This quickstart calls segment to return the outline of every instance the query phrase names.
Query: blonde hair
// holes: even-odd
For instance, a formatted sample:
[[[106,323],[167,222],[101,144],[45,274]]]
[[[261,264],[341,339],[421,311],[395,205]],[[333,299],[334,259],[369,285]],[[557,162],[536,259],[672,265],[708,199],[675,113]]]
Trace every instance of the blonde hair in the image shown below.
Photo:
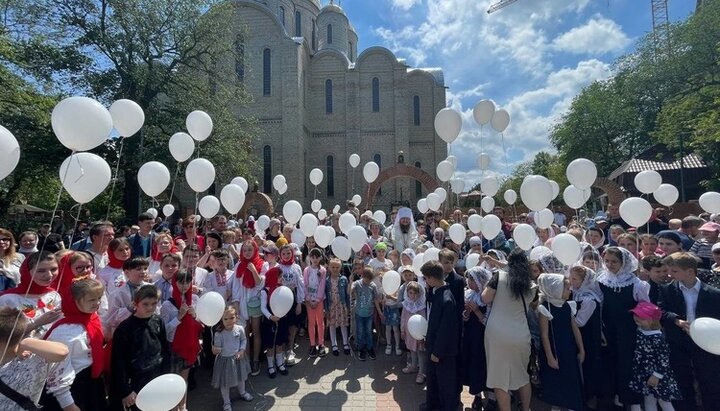
[[[78,301],[89,296],[90,297],[99,297],[103,295],[104,291],[104,287],[102,283],[94,279],[88,278],[81,278],[71,283],[71,293],[74,300]]]

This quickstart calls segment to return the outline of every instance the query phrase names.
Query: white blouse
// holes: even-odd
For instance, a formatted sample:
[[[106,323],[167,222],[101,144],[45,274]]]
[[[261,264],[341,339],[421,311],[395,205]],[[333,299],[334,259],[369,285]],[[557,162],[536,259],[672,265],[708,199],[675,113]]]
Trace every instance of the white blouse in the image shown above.
[[[55,290],[42,295],[28,295],[27,297],[21,294],[5,294],[0,296],[0,308],[5,306],[20,309],[28,319],[32,320],[37,318],[47,312],[60,307],[61,303],[60,295]],[[36,336],[41,338],[52,324],[48,324],[36,329]]]
[[[92,359],[91,350],[87,333],[84,327],[79,324],[62,324],[53,331],[47,340],[60,342],[66,345],[70,351],[68,356],[49,372],[47,386],[47,391],[55,396],[61,408],[67,407],[73,404],[74,400],[70,391],[76,375],[88,367],[92,366]]]
[[[163,303],[160,310],[160,316],[163,321],[165,325],[167,339],[169,342],[173,342],[176,330],[180,323],[180,320],[178,320],[178,316],[179,310],[168,300]],[[197,302],[199,298],[193,294],[192,297],[192,303],[191,305],[194,309],[197,305]]]

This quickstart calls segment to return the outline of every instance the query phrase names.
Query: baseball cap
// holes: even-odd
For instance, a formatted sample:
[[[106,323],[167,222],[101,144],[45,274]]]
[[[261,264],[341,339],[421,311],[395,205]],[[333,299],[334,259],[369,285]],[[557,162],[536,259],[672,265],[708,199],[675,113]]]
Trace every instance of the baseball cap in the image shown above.
[[[381,250],[386,251],[388,247],[387,248],[387,244],[383,242],[379,242],[375,244],[374,249],[377,250]]]
[[[642,301],[637,304],[636,307],[630,310],[633,314],[642,319],[649,320],[660,320],[662,315],[660,308],[650,302]]]
[[[707,222],[700,227],[700,230],[705,231],[720,231],[720,224],[719,224],[712,222]]]

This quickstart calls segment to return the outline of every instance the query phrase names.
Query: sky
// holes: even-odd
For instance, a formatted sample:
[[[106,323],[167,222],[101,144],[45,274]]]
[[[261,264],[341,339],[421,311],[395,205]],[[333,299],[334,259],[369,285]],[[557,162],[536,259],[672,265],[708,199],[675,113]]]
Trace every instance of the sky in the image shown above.
[[[610,78],[617,58],[633,50],[638,40],[652,30],[651,0],[520,0],[492,14],[487,14],[488,7],[499,0],[343,0],[339,2],[359,35],[359,50],[378,45],[386,47],[413,67],[440,67],[444,71],[447,105],[462,112],[463,126],[460,136],[450,147],[451,153],[459,158],[456,177],[464,179],[467,187],[479,182],[484,175],[477,165],[478,154],[487,152],[492,159],[489,174],[506,175],[519,163],[533,158],[536,153],[543,150],[553,152],[548,136],[551,128],[568,109],[574,97],[586,86],[594,81]],[[509,112],[512,121],[502,136],[486,126],[481,129],[473,119],[472,109],[481,99],[490,99]],[[683,21],[694,11],[695,0],[668,0],[668,13],[671,21]]]

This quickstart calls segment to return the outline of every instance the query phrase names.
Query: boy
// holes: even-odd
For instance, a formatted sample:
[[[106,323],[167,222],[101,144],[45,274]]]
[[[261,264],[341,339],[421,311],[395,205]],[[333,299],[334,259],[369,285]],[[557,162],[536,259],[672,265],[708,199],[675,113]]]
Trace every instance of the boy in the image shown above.
[[[362,279],[352,283],[351,290],[351,296],[355,301],[355,308],[354,313],[356,330],[355,335],[356,342],[359,353],[358,360],[365,361],[368,356],[373,360],[376,360],[372,332],[372,322],[375,310],[381,311],[378,295],[377,288],[373,280],[374,275],[372,269],[368,267],[363,270],[362,275]]]
[[[430,357],[427,372],[427,383],[426,402],[420,406],[421,411],[440,409],[448,411],[455,411],[460,405],[460,392],[458,388],[458,381],[457,360],[459,349],[460,323],[458,322],[457,307],[453,294],[445,280],[443,265],[435,261],[429,261],[420,268],[428,287],[432,289],[429,293],[427,300],[429,305],[428,326],[425,342],[425,348]]]
[[[110,398],[112,410],[134,410],[137,393],[149,382],[156,377],[168,372],[170,368],[170,352],[163,322],[156,313],[159,300],[159,290],[151,284],[144,284],[137,289],[133,296],[132,303],[133,313],[131,317],[121,322],[113,336],[113,347],[111,357],[111,375]]]
[[[160,302],[161,304],[172,297],[172,283],[175,276],[179,270],[181,259],[178,255],[170,253],[162,256],[161,267],[161,277],[154,282],[154,284],[160,292]]]
[[[690,249],[690,252],[694,254],[701,259],[700,269],[710,269],[713,262],[711,247],[717,242],[720,231],[720,225],[713,222],[708,222],[701,226],[699,230],[699,237]]]
[[[714,409],[720,402],[720,382],[716,377],[717,370],[720,369],[720,356],[709,353],[700,348],[689,336],[690,325],[696,318],[705,317],[720,319],[720,290],[702,283],[697,277],[697,259],[691,253],[678,252],[669,256],[664,260],[670,275],[674,281],[661,287],[659,305],[663,312],[662,323],[670,348],[670,364],[676,376],[683,400],[674,403],[680,411],[696,410],[694,380],[697,379],[702,400],[706,408]]]
[[[668,256],[673,253],[682,251],[682,241],[680,235],[675,231],[669,230],[665,230],[657,234],[656,237],[658,240],[658,247],[661,251],[663,256]]]
[[[642,257],[647,257],[655,254],[658,247],[658,241],[656,237],[652,234],[642,234],[640,237],[641,246],[641,250],[639,254]]]
[[[454,251],[444,248],[439,253],[439,261],[443,269],[444,280],[448,285],[454,297],[455,301],[464,301],[464,297],[465,283],[464,278],[457,273],[454,268],[457,255]],[[462,304],[457,304],[457,315],[459,320],[461,320],[464,307]]]
[[[647,272],[648,280],[647,280],[650,285],[649,297],[653,304],[658,304],[660,290],[660,286],[669,283],[671,279],[668,274],[666,265],[662,257],[659,257],[655,255],[648,255],[642,259],[642,269]]]

